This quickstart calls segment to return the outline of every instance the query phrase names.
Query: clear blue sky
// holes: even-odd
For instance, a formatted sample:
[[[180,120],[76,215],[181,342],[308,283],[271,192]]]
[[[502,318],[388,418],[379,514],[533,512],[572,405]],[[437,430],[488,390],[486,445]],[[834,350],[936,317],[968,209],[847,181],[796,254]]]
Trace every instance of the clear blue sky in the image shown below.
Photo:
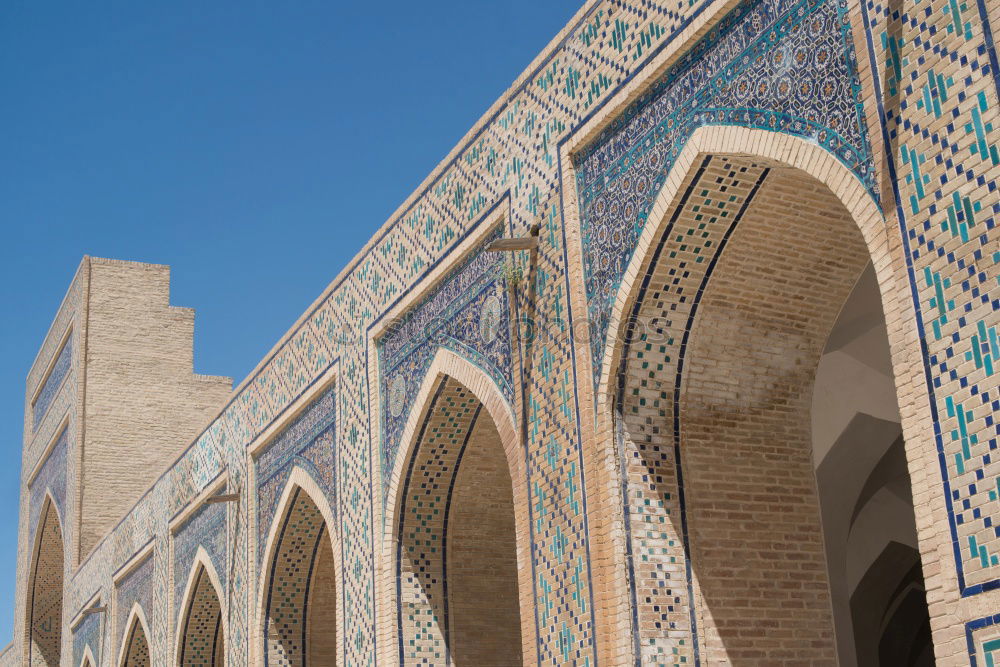
[[[83,254],[172,265],[172,304],[196,308],[195,370],[242,379],[330,281],[579,8],[582,0],[441,0],[419,3],[385,0],[375,3],[214,1],[55,3],[9,0],[0,5],[0,307],[0,508],[0,647],[12,634],[24,377]]]

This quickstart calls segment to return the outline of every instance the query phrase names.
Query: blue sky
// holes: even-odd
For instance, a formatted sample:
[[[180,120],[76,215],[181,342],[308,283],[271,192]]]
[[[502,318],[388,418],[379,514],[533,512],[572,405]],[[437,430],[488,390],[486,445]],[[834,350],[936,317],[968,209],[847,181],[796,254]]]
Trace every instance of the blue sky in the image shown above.
[[[12,633],[24,377],[83,254],[172,265],[172,304],[196,308],[195,363],[198,372],[243,378],[329,282],[579,8],[580,0],[539,0],[346,3],[228,1],[44,3],[9,0],[0,6],[0,239],[0,407],[0,647]]]

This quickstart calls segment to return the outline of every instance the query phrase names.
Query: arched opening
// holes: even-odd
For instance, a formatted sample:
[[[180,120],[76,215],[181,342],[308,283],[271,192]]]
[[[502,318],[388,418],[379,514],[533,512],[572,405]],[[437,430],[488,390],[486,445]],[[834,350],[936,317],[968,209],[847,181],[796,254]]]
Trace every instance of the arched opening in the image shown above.
[[[336,566],[330,529],[321,511],[307,492],[296,485],[287,496],[286,511],[282,516],[271,554],[264,611],[264,664],[272,666],[303,665],[334,666],[337,658],[337,605]]]
[[[921,665],[929,635],[909,630],[927,616],[914,531],[903,536],[899,517],[914,521],[881,300],[867,247],[852,216],[831,190],[804,171],[767,159],[714,155],[698,158],[670,206],[647,259],[621,333],[614,399],[615,434],[624,472],[623,488],[633,608],[634,650],[644,664],[697,656],[707,664],[752,664],[764,659],[794,659],[812,664]],[[911,549],[890,590],[874,590],[863,583],[889,541],[873,538],[880,530]],[[853,630],[859,623],[876,631],[859,644]],[[874,626],[858,614],[881,604]]]
[[[399,657],[401,664],[522,665],[522,642],[512,478],[500,434],[490,413],[470,389],[454,378],[446,377],[438,383],[404,468],[397,501],[395,533],[396,596]]]
[[[133,614],[125,636],[125,640],[121,663],[122,667],[150,667],[151,663],[149,643],[145,625],[138,614]]]
[[[178,664],[187,666],[222,667],[225,663],[225,632],[223,621],[222,607],[216,584],[205,565],[199,562],[195,567],[189,583],[189,592],[182,624],[180,643],[178,653]]]
[[[61,526],[55,507],[50,498],[46,498],[37,526],[36,544],[30,584],[28,613],[29,617],[28,632],[28,664],[35,666],[59,665],[62,635],[64,548]]]

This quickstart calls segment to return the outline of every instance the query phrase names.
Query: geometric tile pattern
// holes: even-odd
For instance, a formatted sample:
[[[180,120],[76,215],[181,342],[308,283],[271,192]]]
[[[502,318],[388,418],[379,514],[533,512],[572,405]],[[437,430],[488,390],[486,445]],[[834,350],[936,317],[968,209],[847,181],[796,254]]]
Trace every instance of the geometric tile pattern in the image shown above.
[[[62,533],[57,516],[51,503],[47,503],[45,513],[41,521],[38,548],[33,558],[32,586],[29,597],[30,628],[28,665],[58,665],[61,648],[62,629],[64,554]]]
[[[221,667],[224,662],[224,641],[222,621],[222,612],[219,597],[204,567],[200,565],[195,577],[191,598],[187,607],[182,625],[182,635],[179,659],[182,665],[200,667]]]
[[[310,584],[317,555],[322,541],[329,539],[326,524],[320,511],[306,493],[296,487],[279,534],[269,570],[264,629],[266,640],[264,664],[269,667],[304,666],[308,649],[306,621],[313,595],[323,595],[325,591],[310,591]]]
[[[875,82],[887,169],[896,204],[894,211],[902,236],[920,334],[945,496],[961,593],[968,595],[1000,587],[1000,458],[996,453],[1000,436],[1000,376],[997,372],[997,328],[1000,324],[1000,257],[996,225],[1000,211],[1000,157],[998,150],[1000,72],[985,3],[955,0],[899,5],[882,1],[865,0],[861,6]]]
[[[137,616],[133,622],[126,635],[126,649],[123,667],[150,667],[151,663],[149,645],[144,627]]]
[[[39,425],[72,366],[73,342],[73,336],[71,331],[64,343],[49,374],[43,382],[42,386],[32,404],[33,427],[36,431]]]
[[[530,224],[541,224],[533,287],[538,311],[552,322],[571,322],[558,150],[564,141],[711,4],[706,0],[608,1],[592,4],[522,79],[324,294],[181,457],[79,569],[66,591],[66,606],[75,610],[111,584],[113,572],[154,539],[153,654],[167,657],[164,610],[170,595],[167,516],[173,516],[226,469],[233,489],[246,480],[245,448],[336,362],[339,366],[335,449],[336,475],[332,501],[342,545],[345,658],[353,664],[372,664],[375,658],[375,559],[380,550],[374,477],[386,450],[370,437],[386,414],[377,396],[389,396],[385,386],[369,387],[367,371],[377,355],[365,345],[365,332],[451,253],[501,200],[508,202],[507,232],[521,236]],[[997,65],[983,3],[937,0],[896,4],[862,0],[878,93],[890,187],[910,266],[914,303],[927,330],[921,330],[954,539],[963,592],[970,594],[998,585],[996,421],[998,406],[995,339],[998,326],[996,234],[997,196]],[[833,151],[877,195],[861,124],[851,125],[856,80],[842,3],[763,0],[738,7],[723,28],[711,31],[699,47],[706,56],[719,55],[707,80],[713,100],[734,100],[732,105],[659,117],[656,123],[757,125],[811,138]],[[572,349],[558,324],[521,350],[524,375],[510,379],[527,409],[526,481],[531,519],[530,554],[537,607],[535,642],[541,662],[595,661],[589,569],[590,554]],[[630,176],[637,150],[608,163],[618,176],[604,184],[586,180],[593,201],[584,201],[586,219],[602,189],[633,187],[624,224],[604,230],[585,221],[585,242],[608,250],[586,252],[594,272],[607,270],[610,278],[588,284],[592,320],[600,324],[623,257],[629,253],[642,200],[635,187],[656,188]],[[230,566],[216,569],[230,574],[230,664],[245,665],[253,554],[247,552],[252,519],[244,503],[233,509]],[[850,69],[850,78],[834,77],[831,101],[809,118],[809,102],[829,93],[826,80],[809,79],[805,93],[768,64],[771,57],[792,53],[789,69],[799,66],[792,44],[808,35],[812,39],[806,56],[823,57],[826,74]],[[71,403],[65,390],[56,392],[23,459],[30,471]],[[645,107],[666,110],[668,100],[703,102],[683,67],[664,75],[663,90],[686,86],[690,95],[662,95]],[[673,145],[648,150],[662,160],[651,167],[659,178],[686,135],[667,126]],[[746,38],[744,52],[766,55],[765,59],[734,62],[716,48]],[[79,304],[77,282],[52,329],[62,331]],[[774,90],[788,93],[789,116],[773,115]],[[62,339],[49,336],[42,356],[54,360]],[[772,20],[795,8],[766,34],[752,17]],[[614,129],[629,134],[640,114]],[[927,72],[928,61],[944,62],[942,71]],[[32,388],[41,385],[40,368],[28,379]],[[71,373],[61,386],[75,385]],[[28,580],[23,564],[18,581]],[[840,34],[840,52],[831,43]]]
[[[643,664],[671,665],[696,664],[698,652],[693,600],[691,563],[685,555],[690,552],[681,468],[680,448],[675,441],[675,385],[681,357],[681,345],[695,301],[686,296],[698,292],[710,259],[722,244],[757,190],[768,169],[762,166],[735,164],[723,157],[707,157],[681,192],[685,193],[672,212],[670,223],[652,252],[650,264],[632,310],[633,331],[627,333],[617,377],[616,408],[616,440],[623,467],[627,473],[623,495],[625,500],[627,552],[634,555],[629,561],[637,654],[641,654]]]
[[[383,503],[387,492],[403,429],[425,376],[439,347],[449,349],[470,361],[489,375],[508,402],[514,400],[509,298],[505,280],[499,276],[504,257],[501,253],[484,253],[481,246],[454,269],[424,298],[401,318],[377,343],[379,359],[382,425],[382,441],[380,451]],[[498,227],[482,244],[488,243],[501,235],[502,227]]]
[[[267,539],[281,495],[294,466],[299,466],[309,474],[323,492],[330,507],[336,508],[336,478],[335,455],[336,429],[336,387],[332,386],[313,402],[256,457],[258,498],[257,503],[258,566],[263,557]]]
[[[599,381],[610,315],[620,284],[652,206],[674,162],[694,130],[701,125],[724,124],[769,129],[814,139],[853,171],[877,200],[876,177],[859,97],[860,83],[844,0],[760,0],[740,4],[597,138],[579,157],[577,183],[580,199],[586,288],[593,333],[592,355],[595,387]]]
[[[173,608],[178,617],[184,613],[184,593],[199,547],[204,548],[218,575],[222,591],[226,590],[228,579],[228,561],[227,546],[229,542],[229,529],[227,521],[227,503],[204,504],[174,533],[173,560]]]
[[[59,517],[65,517],[67,508],[65,500],[66,490],[66,460],[70,435],[70,428],[66,427],[61,433],[38,473],[29,486],[29,535],[33,537],[39,515],[43,507],[46,493],[50,493]]]
[[[103,635],[100,614],[92,614],[85,617],[73,630],[72,656],[73,664],[82,664],[86,649],[89,649],[97,664],[100,666],[102,641]]]
[[[445,551],[447,543],[448,511],[458,467],[483,406],[472,392],[455,380],[448,378],[441,383],[436,390],[402,483],[396,556],[396,588],[400,659],[403,664],[450,664],[448,598]]]
[[[137,603],[144,613],[153,606],[154,576],[154,564],[152,554],[146,558],[118,582],[115,603],[115,627],[119,629],[122,643],[127,640],[129,631],[128,622],[134,606]],[[118,645],[116,644],[112,653],[118,655]]]
[[[1000,613],[967,623],[965,627],[969,661],[970,667],[993,667],[1000,666]]]

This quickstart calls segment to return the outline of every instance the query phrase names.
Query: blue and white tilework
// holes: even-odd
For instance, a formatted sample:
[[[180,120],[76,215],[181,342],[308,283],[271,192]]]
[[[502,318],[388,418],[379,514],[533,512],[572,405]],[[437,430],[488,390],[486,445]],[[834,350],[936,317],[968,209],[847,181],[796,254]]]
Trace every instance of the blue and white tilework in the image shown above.
[[[588,311],[591,323],[594,384],[599,380],[612,308],[622,279],[657,196],[673,164],[696,127],[708,125],[735,125],[777,131],[811,139],[843,161],[877,199],[876,176],[859,96],[860,86],[845,0],[766,0],[743,3],[733,11],[603,132],[579,158],[577,167]]]
[[[204,504],[175,531],[173,547],[173,607],[175,615],[180,616],[185,602],[183,596],[199,547],[204,548],[218,575],[223,591],[227,590],[229,530],[227,520],[228,505],[224,503]]]
[[[336,475],[335,458],[336,436],[336,388],[332,385],[276,437],[257,458],[257,538],[258,549],[257,560],[259,568],[267,543],[267,536],[273,522],[279,501],[293,468],[298,466],[308,473],[324,493],[331,508],[336,508]]]
[[[443,347],[472,362],[489,376],[510,404],[514,399],[510,312],[510,301],[505,281],[501,276],[502,254],[483,252],[481,247],[476,250],[411,310],[406,313],[378,342],[379,357],[382,425],[382,441],[380,451],[383,505],[397,455],[403,430],[416,397],[437,350]],[[498,227],[483,244],[499,237],[502,230]]]

